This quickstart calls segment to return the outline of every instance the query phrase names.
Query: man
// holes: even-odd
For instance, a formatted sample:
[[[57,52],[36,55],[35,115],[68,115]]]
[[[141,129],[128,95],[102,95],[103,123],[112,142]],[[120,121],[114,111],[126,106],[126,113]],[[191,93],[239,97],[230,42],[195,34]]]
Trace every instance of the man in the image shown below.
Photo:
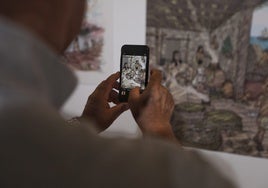
[[[0,47],[0,146],[1,150],[0,161],[0,187],[99,187],[129,187],[206,187],[230,188],[234,187],[197,154],[183,151],[177,143],[170,126],[169,122],[173,107],[173,101],[171,95],[161,84],[161,74],[157,71],[153,71],[148,87],[144,93],[140,95],[138,87],[132,90],[128,104],[120,104],[117,100],[117,93],[112,90],[119,87],[116,81],[119,77],[118,72],[112,75],[100,84],[89,98],[83,114],[79,119],[80,123],[72,126],[67,124],[57,111],[75,87],[75,80],[73,74],[63,65],[59,63],[59,57],[79,31],[85,4],[84,0],[11,0],[7,1],[0,1],[0,38],[1,42]],[[98,136],[96,131],[104,131],[123,112],[128,109],[129,106],[134,117],[146,137],[141,140],[105,139]],[[107,105],[110,100],[118,104],[113,107]]]

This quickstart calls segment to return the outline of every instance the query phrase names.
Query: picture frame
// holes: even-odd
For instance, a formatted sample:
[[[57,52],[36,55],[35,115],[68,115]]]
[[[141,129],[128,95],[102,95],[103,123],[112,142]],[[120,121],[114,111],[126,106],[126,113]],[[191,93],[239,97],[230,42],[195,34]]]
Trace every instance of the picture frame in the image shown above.
[[[268,113],[263,112],[268,103],[268,24],[266,20],[268,13],[268,6],[267,1],[251,1],[227,0],[219,1],[211,0],[209,7],[206,0],[179,1],[147,0],[147,45],[151,48],[150,64],[163,71],[164,83],[173,96],[175,107],[171,120],[172,127],[175,135],[184,146],[251,156],[257,157],[268,158],[268,134],[264,125],[268,124]],[[252,34],[257,33],[258,37]],[[267,91],[263,88],[267,86]]]
[[[87,0],[87,8],[81,30],[79,34],[72,43],[69,47],[65,53],[65,57],[66,64],[74,70],[78,78],[80,84],[92,85],[96,85],[109,76],[113,69],[113,38],[114,1],[112,0],[107,1],[103,0]]]

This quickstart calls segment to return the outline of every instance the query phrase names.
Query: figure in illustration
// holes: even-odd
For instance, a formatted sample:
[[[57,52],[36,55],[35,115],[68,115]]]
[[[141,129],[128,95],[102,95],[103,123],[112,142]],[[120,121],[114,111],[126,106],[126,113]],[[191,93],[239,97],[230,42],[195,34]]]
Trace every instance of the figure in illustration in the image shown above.
[[[206,81],[205,68],[200,64],[199,66],[198,64],[197,72],[195,77],[192,83],[193,85],[197,90],[198,91],[204,93],[206,89]]]
[[[199,45],[196,52],[195,60],[197,65],[201,65],[202,64],[203,66],[207,66],[207,59],[210,58],[205,52],[205,50],[203,46],[201,45]]]
[[[216,64],[211,64],[209,68],[210,72],[210,78],[212,79],[208,79],[208,86],[210,91],[210,95],[214,95],[221,96],[223,90],[224,84],[226,81],[226,77],[225,73],[221,68],[219,64],[218,63]]]
[[[207,90],[207,64],[209,63],[205,62],[206,60],[210,58],[209,56],[205,54],[204,46],[200,45],[197,50],[195,59],[197,66],[195,79],[194,77],[192,84],[197,91],[203,93],[208,93]]]
[[[192,67],[187,64],[187,63],[182,61],[180,51],[175,50],[174,52],[173,50],[172,60],[168,68],[168,72],[170,73],[171,79],[173,78],[181,85],[185,85],[189,84],[192,80],[193,75],[193,71]]]
[[[180,56],[180,52],[178,50],[174,50],[173,53],[172,57],[172,61],[171,61],[170,65],[177,67],[178,65],[182,63],[181,57]]]
[[[175,77],[176,73],[177,75],[178,68],[182,62],[181,58],[180,57],[180,52],[178,50],[174,50],[172,54],[172,57],[171,61],[167,64],[165,68],[166,69],[165,73],[166,72],[169,74],[165,76],[167,76],[167,80],[169,80]]]
[[[172,64],[171,64],[173,68],[169,70],[169,76],[167,80],[167,86],[173,95],[174,97],[175,103],[178,104],[185,102],[191,101],[192,102],[201,103],[202,101],[209,102],[209,98],[208,95],[202,93],[196,90],[192,85],[194,74],[194,69],[188,64],[180,59],[179,52],[174,50],[173,55],[173,59]]]

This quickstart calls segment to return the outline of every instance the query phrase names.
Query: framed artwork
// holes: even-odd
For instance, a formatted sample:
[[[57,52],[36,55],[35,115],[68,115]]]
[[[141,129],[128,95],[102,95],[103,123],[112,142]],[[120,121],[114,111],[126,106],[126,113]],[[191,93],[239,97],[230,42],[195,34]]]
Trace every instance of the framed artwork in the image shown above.
[[[87,0],[87,10],[83,21],[81,30],[79,34],[72,43],[69,47],[65,53],[65,58],[67,65],[74,69],[78,77],[80,84],[97,84],[108,76],[112,70],[113,66],[112,59],[113,61],[113,51],[110,49],[113,49],[113,0],[106,1],[104,0]]]
[[[147,0],[147,45],[151,48],[150,64],[162,70],[164,74],[164,81],[166,86],[172,94],[175,102],[175,108],[171,122],[176,136],[185,146],[265,158],[268,158],[268,123],[268,24],[267,20],[268,14],[268,5],[266,0],[253,1],[249,0],[242,1],[238,0],[191,0],[187,1],[175,0],[170,1],[160,0]]]

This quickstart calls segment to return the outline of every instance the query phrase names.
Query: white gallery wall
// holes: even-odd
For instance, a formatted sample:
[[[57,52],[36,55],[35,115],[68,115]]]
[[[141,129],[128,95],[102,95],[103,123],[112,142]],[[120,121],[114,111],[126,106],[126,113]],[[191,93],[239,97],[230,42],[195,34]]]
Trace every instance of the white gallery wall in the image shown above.
[[[113,0],[114,4],[113,8],[114,14],[113,34],[114,48],[112,50],[114,54],[113,58],[111,62],[113,65],[113,70],[110,70],[110,74],[119,71],[120,63],[120,49],[123,44],[145,44],[146,22],[146,0]],[[228,154],[204,151],[200,151],[214,163],[225,173],[233,178],[241,188],[268,188],[268,159],[261,159]],[[83,109],[89,95],[95,89],[97,85],[86,85],[80,84],[62,109],[63,114],[68,118],[81,115]],[[139,135],[139,131],[129,111],[124,113],[105,133],[109,135],[119,135],[127,137],[135,137]]]

